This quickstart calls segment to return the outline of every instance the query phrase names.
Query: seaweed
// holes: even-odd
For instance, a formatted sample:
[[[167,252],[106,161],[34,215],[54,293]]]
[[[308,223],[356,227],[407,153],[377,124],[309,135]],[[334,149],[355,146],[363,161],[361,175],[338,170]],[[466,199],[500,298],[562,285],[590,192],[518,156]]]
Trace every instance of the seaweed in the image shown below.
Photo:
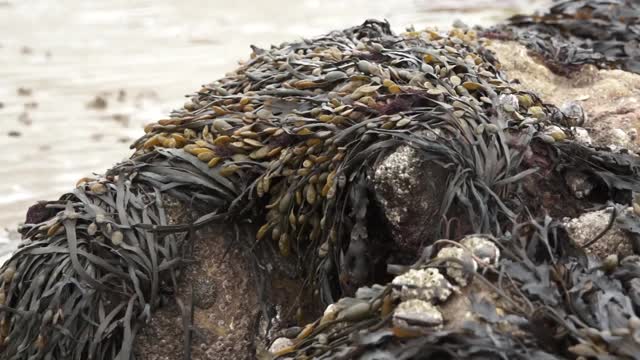
[[[632,356],[637,352],[638,298],[637,264],[631,258],[609,266],[585,255],[538,203],[528,204],[522,193],[522,181],[565,167],[575,168],[599,179],[601,198],[629,206],[638,187],[637,156],[590,148],[572,142],[569,129],[554,138],[543,131],[548,125],[571,124],[569,117],[531,92],[514,90],[475,31],[455,28],[448,33],[408,31],[400,35],[393,34],[388,23],[369,19],[360,26],[265,50],[254,47],[251,59],[226,77],[201,88],[184,107],[144,129],[146,133],[132,145],[134,156],[95,179],[82,179],[74,191],[29,209],[20,248],[1,269],[0,344],[3,359],[130,359],[136,334],[157,308],[176,294],[180,270],[188,263],[194,231],[205,226],[258,223],[255,239],[237,235],[236,244],[251,250],[257,279],[265,279],[259,265],[263,246],[294,263],[293,273],[317,299],[297,299],[300,306],[317,300],[339,309],[306,327],[293,345],[275,355],[326,358],[564,358],[576,355],[601,357]],[[394,271],[435,269],[443,272],[442,278],[458,283],[462,295],[469,298],[475,315],[459,327],[442,327],[437,303],[401,301],[388,279],[370,274],[371,264],[386,263],[384,239],[371,225],[380,210],[371,198],[370,169],[400,146],[410,146],[425,160],[441,167],[447,174],[434,232],[419,248],[408,249],[416,262],[390,265]],[[190,358],[192,303],[175,299],[183,313],[185,358]],[[479,244],[495,251],[495,264],[484,261],[488,251],[470,252],[469,247]],[[471,283],[493,298],[475,296],[466,284]],[[488,238],[481,241],[457,238],[471,234]],[[449,225],[455,221],[461,230],[455,239]],[[414,319],[411,306],[421,306],[424,311]],[[635,220],[627,220],[627,230],[637,232]],[[260,296],[266,318],[269,298]]]
[[[547,11],[542,14],[526,15],[517,15],[509,19],[508,23],[486,29],[486,35],[490,37],[515,40],[527,46],[529,50],[543,59],[551,69],[559,73],[571,73],[583,65],[589,64],[602,68],[616,68],[640,74],[640,3],[632,0],[566,0],[557,2]]]

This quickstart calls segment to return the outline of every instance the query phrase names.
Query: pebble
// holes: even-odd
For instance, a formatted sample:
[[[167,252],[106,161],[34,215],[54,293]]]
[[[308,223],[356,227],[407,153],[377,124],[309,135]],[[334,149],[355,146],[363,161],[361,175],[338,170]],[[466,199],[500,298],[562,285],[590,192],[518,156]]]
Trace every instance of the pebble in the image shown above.
[[[623,130],[619,128],[615,128],[610,131],[610,134],[614,143],[610,145],[617,145],[622,147],[626,147],[629,145],[630,139],[629,135]]]
[[[443,317],[441,312],[435,306],[428,302],[417,299],[413,299],[400,303],[395,310],[392,321],[395,326],[403,328],[412,329],[423,327],[440,327],[443,323]]]
[[[574,140],[585,145],[591,145],[592,143],[592,139],[589,133],[585,128],[579,127],[575,127],[571,128],[574,134]]]
[[[284,337],[280,337],[275,340],[271,345],[269,349],[269,352],[274,353],[276,353],[285,349],[293,345],[293,341],[290,339]]]
[[[417,270],[413,269],[393,279],[392,284],[395,286],[393,292],[403,300],[418,299],[426,301],[430,301],[435,300],[440,301],[444,301],[453,293],[454,288],[444,276],[435,268],[428,268]]]

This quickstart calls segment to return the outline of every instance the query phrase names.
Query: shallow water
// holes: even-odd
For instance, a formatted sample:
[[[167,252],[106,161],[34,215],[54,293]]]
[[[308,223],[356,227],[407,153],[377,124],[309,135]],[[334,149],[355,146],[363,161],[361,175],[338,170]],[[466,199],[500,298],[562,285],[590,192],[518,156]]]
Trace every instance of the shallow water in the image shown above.
[[[468,24],[489,25],[516,13],[528,12],[545,5],[549,1],[495,0],[456,1],[412,0],[341,0],[215,1],[123,0],[101,1],[66,0],[0,1],[0,165],[0,262],[15,246],[17,238],[16,227],[23,220],[26,209],[39,200],[54,199],[72,188],[78,179],[102,171],[130,155],[129,144],[142,133],[142,124],[161,118],[184,101],[183,96],[234,68],[238,60],[248,57],[250,44],[263,47],[358,24],[368,18],[386,18],[397,32],[412,24],[418,29],[428,26],[448,27],[456,18]],[[97,96],[106,101],[105,108],[88,107]]]

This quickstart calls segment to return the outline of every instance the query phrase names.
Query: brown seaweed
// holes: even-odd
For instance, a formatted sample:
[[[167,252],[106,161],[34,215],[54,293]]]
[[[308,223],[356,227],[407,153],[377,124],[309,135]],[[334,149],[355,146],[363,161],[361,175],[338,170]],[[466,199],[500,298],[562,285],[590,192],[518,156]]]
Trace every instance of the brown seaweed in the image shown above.
[[[224,78],[203,87],[183,108],[146,128],[146,134],[133,144],[136,154],[97,179],[84,179],[74,191],[30,210],[19,249],[2,268],[0,319],[0,345],[3,359],[129,359],[135,335],[162,302],[174,295],[180,268],[188,262],[191,237],[195,229],[212,224],[258,221],[256,238],[237,237],[245,248],[271,247],[295,264],[294,272],[322,302],[348,304],[340,318],[312,324],[283,355],[332,358],[563,358],[575,355],[632,357],[637,348],[638,276],[635,260],[624,260],[612,270],[575,248],[561,226],[545,214],[545,208],[528,205],[520,183],[540,172],[562,171],[562,165],[575,167],[597,178],[603,190],[597,199],[629,205],[638,186],[637,157],[587,148],[564,138],[558,141],[539,130],[550,124],[571,124],[569,117],[531,93],[513,89],[473,31],[454,28],[447,34],[430,31],[393,34],[387,22],[370,20],[359,26],[296,43],[287,43],[265,50],[254,47],[251,59]],[[494,291],[502,307],[478,298],[472,305],[477,317],[459,329],[433,329],[416,336],[400,332],[389,321],[398,300],[390,298],[391,285],[362,286],[380,279],[361,270],[375,260],[376,245],[383,240],[367,225],[376,211],[367,174],[377,161],[402,145],[408,145],[449,172],[438,216],[443,220],[427,242],[431,247],[407,249],[418,261],[413,268],[438,268],[476,280]],[[472,271],[469,260],[432,257],[436,250],[455,241],[436,242],[452,233],[446,224],[454,217],[466,234],[487,234],[503,252],[500,262],[483,274]],[[186,328],[190,323],[190,304],[180,302]],[[627,228],[637,233],[637,219],[627,219]],[[555,155],[543,162],[539,153]],[[191,342],[186,331],[185,348]]]
[[[614,68],[636,73],[640,73],[640,3],[633,0],[566,0],[556,2],[546,13],[530,15],[518,15],[511,18],[507,24],[503,24],[485,30],[485,36],[515,40],[525,45],[535,54],[544,59],[551,69],[560,73],[569,73],[583,65],[590,64],[602,68]]]

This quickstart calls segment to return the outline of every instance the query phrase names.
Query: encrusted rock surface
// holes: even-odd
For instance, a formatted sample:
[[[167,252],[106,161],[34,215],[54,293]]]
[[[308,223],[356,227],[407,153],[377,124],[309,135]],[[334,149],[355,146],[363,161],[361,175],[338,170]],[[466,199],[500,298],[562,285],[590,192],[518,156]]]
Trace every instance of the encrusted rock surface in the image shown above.
[[[496,55],[509,78],[517,81],[516,88],[534,91],[545,101],[561,107],[575,101],[586,111],[586,122],[581,126],[587,129],[595,145],[604,146],[611,146],[615,149],[626,148],[637,153],[640,149],[640,141],[637,136],[640,125],[640,75],[620,70],[606,70],[598,69],[591,65],[586,65],[569,77],[557,75],[529,54],[525,46],[515,42],[494,41],[489,47]],[[584,134],[579,137],[585,139]]]
[[[571,219],[566,221],[566,227],[570,235],[579,245],[583,245],[594,239],[603,231],[607,228],[611,220],[612,212],[612,208],[584,213],[580,217]],[[611,254],[617,254],[622,258],[633,253],[632,247],[629,236],[620,227],[615,219],[611,229],[606,233],[597,241],[587,248],[589,252],[604,259]]]
[[[402,145],[381,161],[374,170],[373,181],[376,198],[390,226],[394,241],[404,249],[417,249],[432,233],[435,226],[440,220],[437,215],[441,204],[444,192],[442,187],[446,184],[447,171],[433,162],[424,160],[418,151],[407,145]]]
[[[188,311],[191,298],[193,302],[192,358],[205,360],[222,359],[253,359],[255,352],[254,342],[256,325],[259,315],[258,294],[246,257],[237,249],[229,249],[225,259],[225,250],[227,246],[224,241],[225,233],[220,230],[200,235],[195,243],[193,254],[195,263],[188,267],[180,282],[180,299]],[[184,331],[183,316],[178,306],[173,303],[154,312],[150,325],[142,329],[137,342],[136,352],[141,360],[174,360],[183,358]]]
[[[417,270],[413,269],[393,279],[392,284],[398,289],[394,289],[394,293],[398,295],[403,300],[414,299],[418,299],[426,301],[445,301],[455,289],[436,268],[432,268]]]
[[[399,304],[394,313],[393,320],[394,325],[400,327],[407,329],[421,329],[425,327],[441,327],[443,320],[442,314],[437,307],[428,302],[417,299],[412,299]]]

